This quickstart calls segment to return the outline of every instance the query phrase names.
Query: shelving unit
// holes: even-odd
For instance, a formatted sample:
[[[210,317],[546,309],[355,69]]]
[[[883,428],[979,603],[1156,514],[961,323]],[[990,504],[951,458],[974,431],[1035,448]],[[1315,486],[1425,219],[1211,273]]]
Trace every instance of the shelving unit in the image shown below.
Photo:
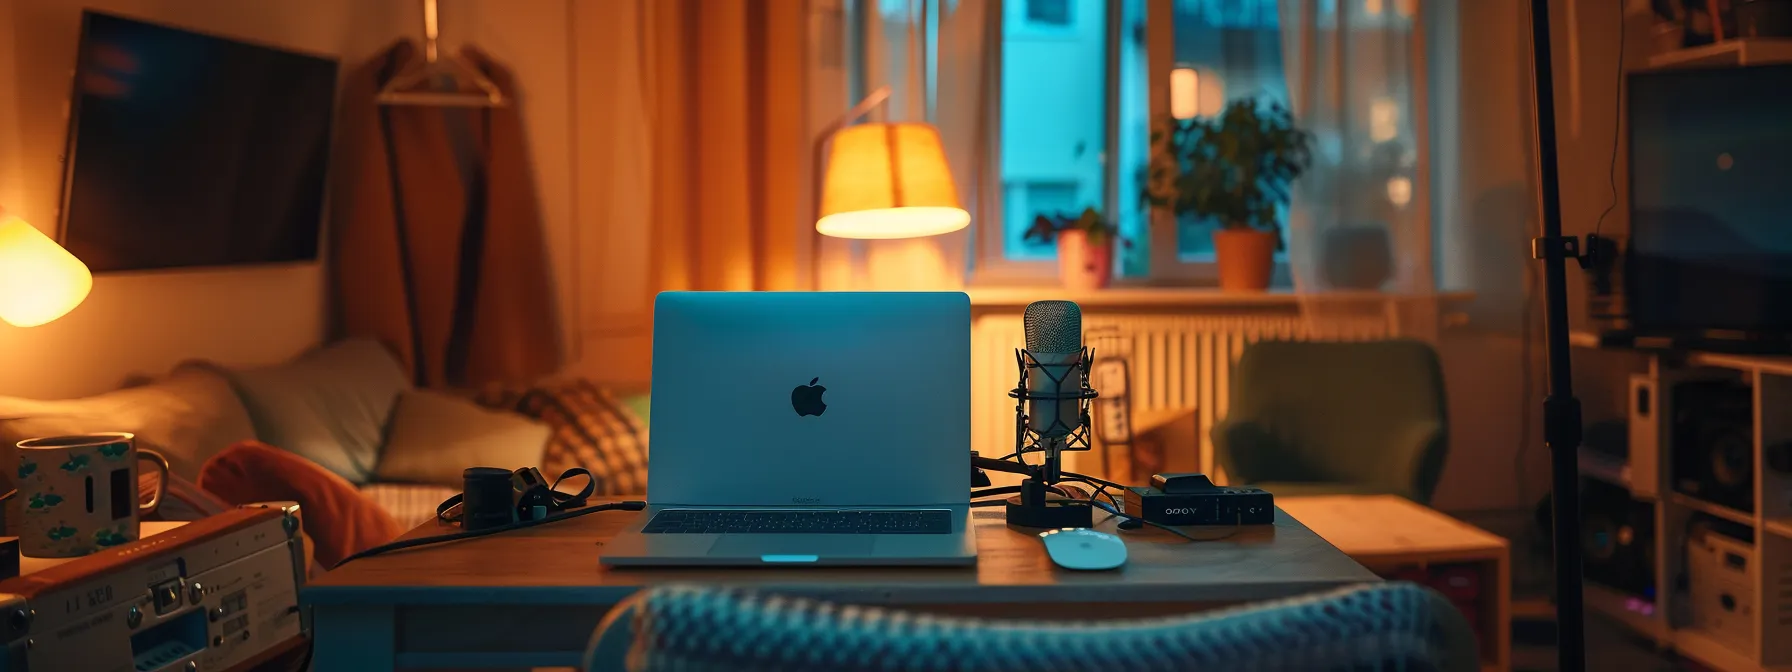
[[[1579,470],[1582,475],[1629,489],[1631,485],[1631,476],[1630,469],[1626,461],[1615,457],[1594,452],[1583,445],[1579,453]]]
[[[1653,69],[1730,66],[1735,67],[1775,63],[1792,62],[1792,39],[1749,38],[1728,40],[1714,44],[1659,54],[1649,57],[1648,66]]]
[[[1673,504],[1695,512],[1702,513],[1720,519],[1751,526],[1755,524],[1755,517],[1751,514],[1746,513],[1717,504],[1704,501],[1682,493],[1676,492],[1670,494],[1670,500]]]
[[[1654,497],[1633,495],[1654,506],[1656,596],[1651,600],[1595,584],[1587,585],[1585,602],[1589,611],[1605,615],[1673,650],[1722,672],[1761,670],[1792,672],[1792,472],[1775,471],[1767,455],[1776,446],[1792,444],[1792,358],[1747,356],[1706,353],[1641,352],[1647,359],[1651,379],[1669,381],[1688,375],[1733,377],[1751,387],[1753,404],[1753,512],[1745,512],[1677,491],[1674,486],[1672,432],[1660,431],[1655,455],[1638,455],[1635,440],[1628,460],[1582,450],[1580,461],[1582,476],[1626,487],[1636,494],[1635,474],[1651,470],[1634,466],[1638,460],[1655,459]],[[1748,558],[1753,584],[1750,645],[1738,645],[1738,632],[1716,634],[1693,627],[1690,621],[1691,595],[1677,586],[1685,571],[1688,523],[1696,514],[1733,523],[1754,533]],[[1574,334],[1570,341],[1578,347],[1600,347],[1600,340],[1592,334]],[[1657,389],[1654,394],[1666,398],[1667,389]]]

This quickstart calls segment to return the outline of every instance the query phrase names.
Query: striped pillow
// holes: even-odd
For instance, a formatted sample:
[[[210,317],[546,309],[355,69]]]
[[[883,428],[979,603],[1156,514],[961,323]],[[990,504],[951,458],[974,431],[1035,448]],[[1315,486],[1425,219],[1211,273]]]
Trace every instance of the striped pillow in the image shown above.
[[[541,471],[550,479],[571,468],[582,467],[590,471],[596,481],[595,495],[642,495],[646,492],[648,432],[644,422],[607,391],[583,379],[571,379],[521,388],[492,387],[485,390],[478,396],[479,403],[491,407],[517,412],[544,422],[553,430],[542,459]]]

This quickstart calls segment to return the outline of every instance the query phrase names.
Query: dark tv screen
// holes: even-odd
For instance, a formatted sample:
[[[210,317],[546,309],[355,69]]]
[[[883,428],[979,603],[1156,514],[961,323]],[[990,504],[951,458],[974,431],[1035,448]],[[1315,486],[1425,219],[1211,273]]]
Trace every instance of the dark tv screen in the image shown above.
[[[65,246],[97,272],[292,262],[317,259],[325,195],[338,66],[334,60],[235,41],[89,11],[85,16],[72,104],[62,237]]]
[[[1624,273],[1631,325],[1640,331],[1683,333],[1727,331],[1777,335],[1792,331],[1792,121],[1792,65],[1667,71],[1632,74],[1628,82],[1631,230]]]

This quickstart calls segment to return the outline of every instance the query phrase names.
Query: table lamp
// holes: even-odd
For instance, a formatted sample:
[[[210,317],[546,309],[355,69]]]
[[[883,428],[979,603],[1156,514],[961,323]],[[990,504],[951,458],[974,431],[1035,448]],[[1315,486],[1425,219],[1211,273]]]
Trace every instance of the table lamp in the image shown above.
[[[883,86],[857,105],[820,135],[815,148],[815,165],[822,178],[817,190],[816,234],[848,239],[897,239],[930,236],[956,231],[970,224],[970,215],[960,204],[938,130],[930,124],[916,122],[849,124],[888,100],[891,90]]]
[[[88,295],[92,286],[92,276],[88,268],[72,254],[27,222],[0,209],[0,319],[16,327],[34,327],[56,320],[80,304]]]

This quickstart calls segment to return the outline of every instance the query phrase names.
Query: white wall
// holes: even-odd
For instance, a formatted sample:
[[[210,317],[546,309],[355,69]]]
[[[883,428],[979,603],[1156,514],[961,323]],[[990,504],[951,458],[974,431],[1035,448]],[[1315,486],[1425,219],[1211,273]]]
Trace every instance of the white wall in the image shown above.
[[[277,362],[318,344],[324,334],[324,278],[318,263],[275,267],[108,275],[98,277],[89,300],[62,320],[30,330],[0,324],[0,394],[53,398],[93,393],[112,388],[129,374],[162,372],[178,361],[200,357],[234,365]],[[403,3],[368,0],[306,0],[299,2],[224,0],[6,0],[0,3],[0,203],[48,232],[55,231],[60,191],[67,105],[83,7],[307,51],[338,55],[347,67],[368,57],[411,24],[401,22]]]
[[[516,74],[525,128],[561,312],[563,341],[568,344],[568,372],[627,389],[645,389],[650,372],[647,358],[613,356],[618,352],[639,353],[648,349],[647,304],[651,258],[648,211],[640,197],[646,164],[628,157],[645,154],[638,94],[624,90],[644,85],[640,79],[639,5],[626,2],[583,2],[576,0],[458,0],[441,4],[441,28],[446,49],[473,43]],[[415,35],[422,18],[415,3],[405,2],[403,10],[407,35]]]
[[[1548,455],[1542,443],[1541,406],[1545,390],[1540,262],[1528,259],[1529,241],[1538,229],[1528,3],[1445,0],[1426,4],[1440,19],[1428,39],[1433,46],[1432,88],[1440,102],[1432,111],[1438,240],[1438,276],[1447,288],[1475,291],[1467,327],[1453,332],[1441,345],[1450,399],[1453,450],[1434,503],[1441,508],[1461,510],[1533,507],[1549,489]],[[1618,111],[1619,4],[1608,0],[1551,2],[1561,203],[1565,234],[1588,234],[1612,198],[1608,183]],[[1576,349],[1573,354],[1576,390],[1590,420],[1621,413],[1625,370],[1633,363],[1625,357]],[[1607,217],[1601,233],[1621,235],[1627,228],[1622,154],[1618,161],[1618,207]],[[1648,19],[1632,12],[1629,26],[1627,60],[1633,65],[1643,59]],[[1571,322],[1583,325],[1585,275],[1572,267],[1568,272]]]

